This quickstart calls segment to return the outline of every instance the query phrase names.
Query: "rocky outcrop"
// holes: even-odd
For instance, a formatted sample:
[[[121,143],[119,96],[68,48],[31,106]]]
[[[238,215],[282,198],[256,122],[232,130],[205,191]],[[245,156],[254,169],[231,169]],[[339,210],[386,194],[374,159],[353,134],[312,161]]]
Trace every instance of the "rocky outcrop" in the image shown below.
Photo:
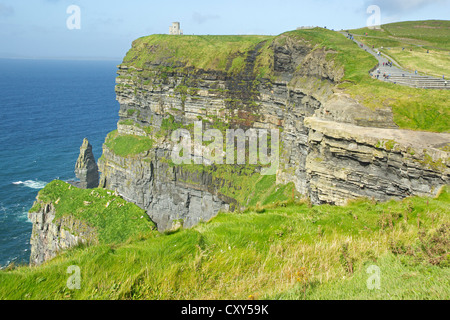
[[[450,141],[450,134],[423,132],[415,132],[406,130],[371,128],[342,123],[332,122],[315,118],[306,118],[305,123],[310,129],[308,143],[310,147],[306,162],[306,166],[309,182],[309,195],[314,203],[344,204],[347,200],[362,197],[366,197],[384,201],[391,199],[399,199],[414,195],[427,196],[436,194],[440,187],[450,182],[450,153],[439,149]]]
[[[97,236],[96,231],[85,223],[77,220],[70,216],[66,216],[55,220],[55,207],[53,203],[45,203],[37,199],[33,207],[37,210],[32,210],[28,215],[29,220],[33,223],[32,233],[30,241],[31,246],[30,265],[39,265],[46,261],[51,259],[57,255],[62,250],[70,248],[82,243],[97,243]]]
[[[75,171],[76,177],[80,180],[77,184],[77,187],[84,189],[98,188],[99,178],[98,167],[96,162],[92,151],[92,147],[88,140],[85,138],[80,149],[80,153],[75,166]]]

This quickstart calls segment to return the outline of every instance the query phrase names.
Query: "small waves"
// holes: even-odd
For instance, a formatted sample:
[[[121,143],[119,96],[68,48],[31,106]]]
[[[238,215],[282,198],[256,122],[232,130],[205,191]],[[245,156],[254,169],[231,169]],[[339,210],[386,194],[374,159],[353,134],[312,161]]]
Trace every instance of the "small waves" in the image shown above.
[[[38,190],[42,189],[46,186],[47,182],[30,180],[25,180],[27,181],[22,181],[12,182],[12,184],[17,185],[22,185],[29,188]]]

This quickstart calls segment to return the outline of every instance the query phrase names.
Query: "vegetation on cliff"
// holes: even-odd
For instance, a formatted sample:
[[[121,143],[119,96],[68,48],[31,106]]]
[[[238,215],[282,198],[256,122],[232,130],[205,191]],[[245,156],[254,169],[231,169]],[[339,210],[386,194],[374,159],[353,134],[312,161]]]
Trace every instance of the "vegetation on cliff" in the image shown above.
[[[133,135],[120,135],[116,129],[115,131],[109,133],[105,141],[105,145],[113,152],[118,155],[124,157],[135,155],[145,152],[151,149],[153,145],[153,140],[148,137],[137,136]]]
[[[161,234],[149,230],[147,221],[141,219],[135,220],[137,228],[141,223],[148,231],[132,236],[122,243],[106,244],[71,249],[39,267],[18,267],[0,271],[0,299],[312,299],[450,299],[450,242],[449,191],[447,187],[435,198],[412,197],[399,202],[378,203],[363,199],[354,201],[343,207],[287,202],[249,210],[238,215],[223,213],[207,223],[203,223],[191,229]],[[78,190],[68,188],[60,182],[54,182],[45,194],[52,200],[60,198],[61,208],[83,208],[83,204],[78,202]],[[81,289],[69,290],[65,284],[69,276],[66,272],[67,268],[74,265],[81,267]],[[369,266],[377,266],[381,272],[379,289],[370,290],[367,284],[372,274],[367,273]],[[102,204],[95,213],[114,220],[116,213],[103,214],[108,209]],[[101,190],[88,191],[104,195]]]
[[[314,29],[310,30],[296,30],[288,33],[301,39],[305,39],[322,47],[336,51],[336,54],[328,53],[345,69],[345,76],[336,87],[349,94],[360,103],[369,108],[374,109],[385,107],[391,108],[394,116],[394,121],[400,128],[438,132],[450,132],[450,110],[448,103],[450,96],[450,90],[417,89],[376,80],[371,78],[368,73],[377,63],[376,59],[368,53],[362,50],[354,43],[339,33],[321,29]],[[385,38],[379,39],[379,41],[389,41],[390,37],[386,34]]]
[[[236,73],[243,71],[245,64],[246,53],[251,50],[255,50],[259,43],[272,40],[274,38],[270,36],[239,36],[231,35],[227,36],[201,35],[195,36],[187,35],[180,37],[176,37],[168,35],[152,35],[136,39],[123,61],[123,65],[130,65],[139,68],[146,68],[153,64],[154,65],[161,64],[167,67],[166,71],[172,71],[182,67],[185,68],[191,68]]]
[[[30,210],[30,212],[38,212],[42,206],[52,203],[55,209],[55,220],[68,216],[86,223],[90,227],[95,228],[98,238],[99,243],[122,243],[132,236],[142,233],[146,234],[150,231],[156,229],[154,224],[149,218],[145,211],[141,209],[137,206],[124,200],[112,191],[100,188],[92,189],[79,189],[63,181],[55,180],[48,184],[38,193],[38,199]]]
[[[178,176],[179,181],[188,183],[195,184],[195,181],[200,181],[199,176],[205,173],[211,175],[211,185],[216,186],[219,193],[235,200],[237,206],[237,210],[251,206],[262,206],[291,200],[291,201],[299,199],[300,197],[293,183],[281,184],[276,184],[276,175],[262,175],[256,170],[256,166],[250,165],[221,165],[205,166],[192,164],[179,166],[182,171],[189,174]]]

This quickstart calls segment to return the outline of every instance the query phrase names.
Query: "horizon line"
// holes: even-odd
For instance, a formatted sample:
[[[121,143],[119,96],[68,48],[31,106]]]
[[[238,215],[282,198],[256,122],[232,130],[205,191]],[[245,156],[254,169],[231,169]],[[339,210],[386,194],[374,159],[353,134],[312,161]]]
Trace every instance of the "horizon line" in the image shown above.
[[[4,57],[0,56],[0,59],[9,60],[51,60],[56,61],[54,60],[61,61],[121,61],[124,59],[123,58],[91,57],[86,58],[80,57],[8,57]]]

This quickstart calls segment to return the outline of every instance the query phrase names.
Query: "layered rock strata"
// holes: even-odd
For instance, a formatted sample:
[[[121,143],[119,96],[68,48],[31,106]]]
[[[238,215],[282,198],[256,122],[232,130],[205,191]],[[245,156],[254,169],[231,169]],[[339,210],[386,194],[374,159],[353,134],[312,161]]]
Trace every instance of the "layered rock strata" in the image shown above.
[[[29,220],[33,223],[32,233],[30,241],[31,246],[30,261],[30,265],[39,265],[48,260],[54,257],[61,251],[75,246],[79,244],[88,244],[97,243],[97,236],[96,231],[84,222],[75,219],[71,216],[63,217],[59,219],[55,219],[55,208],[53,203],[44,203],[37,199],[38,207],[40,209],[35,212],[30,212],[28,215]]]
[[[415,132],[396,129],[391,110],[385,107],[374,110],[368,109],[335,88],[345,73],[327,56],[334,53],[321,48],[312,47],[306,42],[284,37],[270,44],[271,59],[270,66],[272,77],[257,76],[256,62],[265,43],[261,43],[241,55],[245,57],[244,72],[236,74],[185,66],[162,59],[150,61],[143,67],[134,67],[132,60],[119,65],[116,92],[120,105],[118,134],[150,137],[154,142],[153,148],[142,154],[124,157],[115,154],[106,143],[100,163],[101,186],[118,191],[125,198],[145,209],[161,230],[170,229],[175,222],[182,220],[187,227],[215,216],[219,210],[229,210],[236,202],[220,193],[221,185],[203,170],[194,171],[170,165],[170,153],[173,148],[166,128],[168,118],[179,127],[188,128],[201,119],[205,128],[236,129],[260,128],[279,129],[281,134],[280,165],[277,175],[277,183],[294,183],[297,191],[317,204],[323,203],[342,204],[347,200],[359,197],[369,197],[378,200],[399,199],[412,195],[435,195],[440,187],[450,182],[448,152],[441,149],[450,143],[450,135]]]

